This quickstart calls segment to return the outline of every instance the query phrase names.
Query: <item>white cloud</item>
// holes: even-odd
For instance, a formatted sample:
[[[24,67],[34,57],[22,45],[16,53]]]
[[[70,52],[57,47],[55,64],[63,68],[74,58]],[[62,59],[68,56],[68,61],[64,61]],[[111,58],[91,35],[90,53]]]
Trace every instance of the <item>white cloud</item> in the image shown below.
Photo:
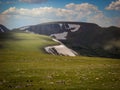
[[[78,4],[71,3],[69,4],[68,4],[63,8],[46,7],[35,8],[31,9],[21,8],[12,7],[8,9],[3,12],[2,11],[2,16],[0,16],[1,19],[0,20],[0,22],[6,21],[10,23],[11,27],[16,26],[22,26],[34,24],[38,24],[43,22],[54,21],[77,21],[82,22],[80,21],[89,22],[95,23],[102,26],[119,25],[116,23],[119,23],[120,25],[119,19],[120,21],[119,16],[116,20],[115,18],[112,19],[105,16],[102,11],[101,11],[94,5],[86,3]],[[7,18],[6,17],[6,16],[11,16]],[[4,19],[5,20],[1,20],[3,17]]]
[[[92,10],[99,11],[97,7],[91,4],[87,3],[78,4],[70,3],[71,4],[67,4],[65,7],[69,9],[73,9],[77,11],[84,10],[85,11]]]
[[[105,16],[101,13],[102,14],[97,14],[92,17],[88,17],[87,20],[89,22],[96,23],[102,26],[106,26],[104,27],[108,26],[111,26],[113,21],[111,20],[112,19]]]
[[[120,0],[116,0],[118,1],[112,2],[107,8],[106,6],[106,10],[120,10]]]
[[[17,15],[29,17],[40,18],[46,18],[51,19],[58,18],[58,19],[62,17],[63,19],[63,17],[66,18],[70,16],[74,13],[72,10],[63,9],[59,8],[47,7],[42,7],[38,8],[28,9],[22,8],[18,9],[14,7],[12,7],[8,9],[1,14],[8,15]]]
[[[48,1],[46,0],[19,0],[20,2],[31,3],[42,3]]]
[[[78,4],[70,3],[71,4],[67,4],[65,7],[69,10],[71,10],[75,12],[73,14],[75,15],[74,20],[76,17],[76,20],[80,19],[79,20],[83,18],[87,18],[91,16],[92,17],[93,17],[98,14],[102,14],[102,11],[101,11],[94,5],[87,3]]]

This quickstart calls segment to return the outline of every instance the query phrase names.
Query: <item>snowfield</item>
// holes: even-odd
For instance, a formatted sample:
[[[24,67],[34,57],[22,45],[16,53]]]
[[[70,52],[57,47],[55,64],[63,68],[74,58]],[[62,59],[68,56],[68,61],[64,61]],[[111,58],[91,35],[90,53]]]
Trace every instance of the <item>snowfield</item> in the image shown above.
[[[76,52],[70,49],[63,44],[59,41],[55,39],[52,39],[55,41],[60,43],[60,45],[50,46],[48,46],[44,48],[47,53],[55,55],[68,56],[74,56],[78,55]]]

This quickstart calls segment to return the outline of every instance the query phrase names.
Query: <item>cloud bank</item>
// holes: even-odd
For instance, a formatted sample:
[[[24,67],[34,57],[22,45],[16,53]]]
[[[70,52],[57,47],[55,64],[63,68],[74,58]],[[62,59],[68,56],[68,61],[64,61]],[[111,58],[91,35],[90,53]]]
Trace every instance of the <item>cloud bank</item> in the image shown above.
[[[117,2],[112,2],[107,8],[106,6],[106,10],[120,10],[120,0],[115,1]]]
[[[16,27],[28,25],[37,24],[50,21],[77,21],[82,22],[80,21],[87,22],[95,23],[102,26],[107,26],[114,25],[119,26],[120,24],[120,20],[119,16],[116,20],[116,18],[109,18],[103,14],[104,13],[100,10],[99,10],[97,6],[87,3],[78,4],[70,3],[64,6],[66,7],[63,8],[46,7],[35,8],[31,9],[21,8],[12,7],[8,9],[3,12],[2,13],[0,16],[0,23],[2,20],[3,24],[6,24],[6,20],[8,25],[9,23],[9,27],[14,27],[12,26]]]

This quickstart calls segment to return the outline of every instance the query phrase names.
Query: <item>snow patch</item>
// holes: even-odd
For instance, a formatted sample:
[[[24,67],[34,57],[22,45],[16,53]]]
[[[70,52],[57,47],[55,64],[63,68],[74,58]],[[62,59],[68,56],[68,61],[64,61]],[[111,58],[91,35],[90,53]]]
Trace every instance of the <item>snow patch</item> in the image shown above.
[[[27,26],[19,28],[19,30],[25,30],[29,28],[29,26]]]
[[[68,32],[62,32],[64,33],[52,34],[50,35],[53,36],[57,39],[60,40],[66,40],[66,35],[67,37]]]
[[[52,39],[55,41],[60,43],[60,45],[50,46],[44,48],[46,52],[50,54],[55,55],[68,56],[74,56],[78,55],[77,52],[74,51],[67,47],[59,41],[55,39]]]
[[[71,31],[71,32],[75,32],[79,30],[80,26],[81,25],[73,24],[68,24]]]

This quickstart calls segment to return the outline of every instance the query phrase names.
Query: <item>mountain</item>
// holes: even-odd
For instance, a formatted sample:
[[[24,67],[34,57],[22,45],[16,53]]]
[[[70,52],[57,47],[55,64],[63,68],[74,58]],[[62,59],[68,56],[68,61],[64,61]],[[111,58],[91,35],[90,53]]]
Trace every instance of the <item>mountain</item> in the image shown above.
[[[93,23],[77,22],[48,22],[50,23],[45,23],[36,25],[28,26],[20,28],[19,29],[19,30],[27,32],[31,32],[40,34],[47,35],[51,36],[59,40],[69,47],[77,52],[81,55],[94,56],[109,57],[116,58],[120,58],[120,28],[112,26],[107,28],[100,27],[99,25]]]
[[[73,49],[80,53],[81,55],[94,56],[111,57],[120,58],[120,28],[114,27],[105,28],[97,27],[92,27],[88,25],[89,26],[81,26],[80,30],[77,31],[73,33],[74,32],[69,32],[67,36],[67,41],[65,43]]]
[[[5,26],[0,24],[0,33],[7,32],[9,31],[9,29],[5,27]]]

